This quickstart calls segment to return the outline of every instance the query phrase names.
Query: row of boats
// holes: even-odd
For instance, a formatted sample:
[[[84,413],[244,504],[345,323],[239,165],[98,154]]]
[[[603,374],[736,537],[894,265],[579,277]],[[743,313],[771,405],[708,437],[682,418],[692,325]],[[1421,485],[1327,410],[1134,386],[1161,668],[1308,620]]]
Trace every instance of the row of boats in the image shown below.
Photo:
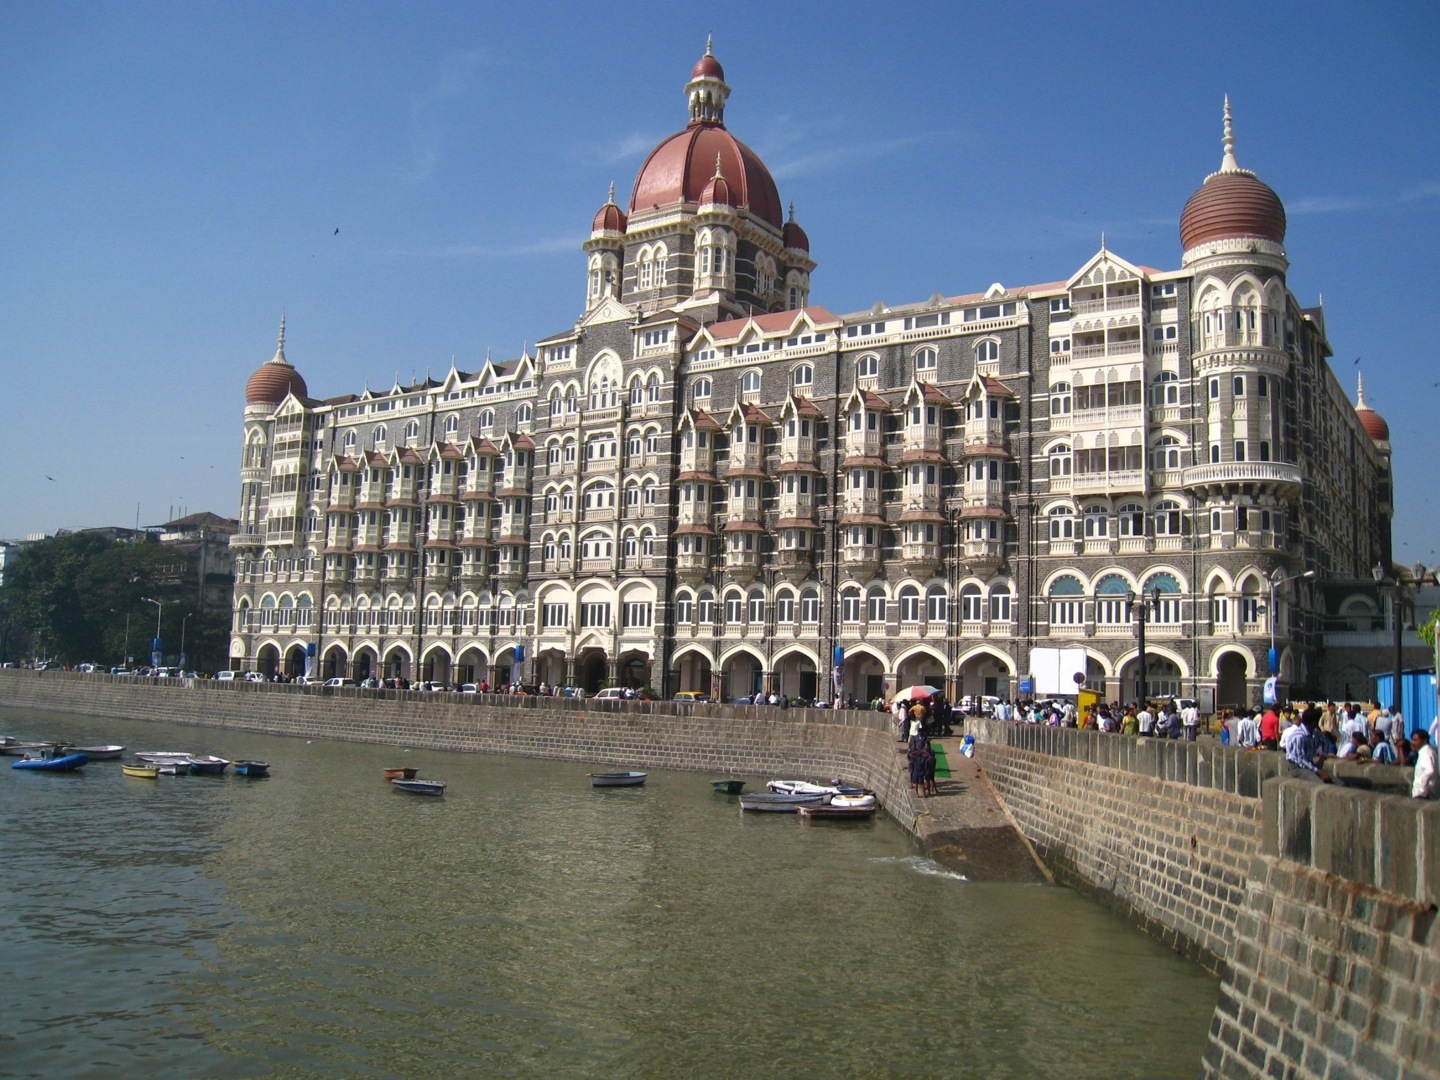
[[[737,792],[742,811],[774,813],[794,813],[804,818],[839,818],[862,819],[871,817],[879,810],[879,802],[873,791],[836,780],[824,785],[802,780],[773,780],[768,783],[766,792],[748,794]]]
[[[127,747],[115,745],[78,746],[66,743],[21,742],[10,736],[0,736],[0,754],[18,757],[11,768],[47,772],[74,772],[93,761],[121,760]],[[122,762],[121,768],[126,777],[155,778],[162,774],[175,775],[222,775],[232,766],[236,774],[253,778],[269,776],[269,763],[253,760],[230,760],[211,755],[198,755],[185,752],[146,751],[134,753],[135,762]]]

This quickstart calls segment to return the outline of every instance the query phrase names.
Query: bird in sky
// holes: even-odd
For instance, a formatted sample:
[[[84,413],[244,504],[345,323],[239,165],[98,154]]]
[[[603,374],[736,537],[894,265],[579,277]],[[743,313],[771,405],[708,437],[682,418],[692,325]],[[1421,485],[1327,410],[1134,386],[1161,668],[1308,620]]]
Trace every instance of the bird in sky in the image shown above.
[[[338,235],[340,231],[338,227],[336,227],[333,234],[331,235]]]
[[[46,475],[46,479],[52,482],[55,482],[53,477]]]

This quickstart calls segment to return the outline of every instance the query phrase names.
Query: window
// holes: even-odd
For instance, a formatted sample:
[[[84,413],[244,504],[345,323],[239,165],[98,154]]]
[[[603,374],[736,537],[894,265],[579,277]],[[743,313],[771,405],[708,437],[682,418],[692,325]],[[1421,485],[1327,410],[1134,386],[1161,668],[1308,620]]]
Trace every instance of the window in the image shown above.
[[[983,617],[984,599],[979,586],[974,584],[968,584],[962,588],[960,600],[962,621],[973,622],[981,621]]]
[[[697,379],[694,384],[693,391],[693,396],[697,399],[707,399],[711,397],[712,391],[712,380],[707,377]]]
[[[948,607],[948,597],[944,590],[937,587],[928,591],[926,597],[926,619],[932,623],[942,623],[947,619]]]
[[[813,625],[818,623],[820,619],[820,603],[818,593],[808,588],[801,594],[801,623]]]
[[[418,439],[419,431],[419,426],[418,421],[412,419],[407,424],[404,430],[404,436],[407,444],[412,445]]]
[[[713,625],[716,620],[716,600],[711,594],[700,597],[697,607],[697,622],[702,625]]]
[[[628,628],[646,628],[651,626],[653,621],[652,610],[652,604],[648,602],[626,602],[623,607],[623,627]]]
[[[687,594],[681,594],[676,601],[675,610],[676,624],[681,625],[687,625],[693,621],[694,607],[693,599]]]
[[[1152,393],[1152,405],[1156,407],[1179,404],[1179,394],[1180,388],[1178,377],[1174,372],[1162,371],[1155,377]]]
[[[795,616],[795,594],[786,590],[778,595],[777,602],[777,622],[785,624],[793,623]]]
[[[860,357],[857,363],[857,378],[874,378],[878,376],[879,361],[877,356],[869,355]]]
[[[568,606],[563,603],[545,603],[542,607],[542,626],[548,628],[555,628],[567,626],[568,621]]]
[[[1048,454],[1049,466],[1049,474],[1052,478],[1070,476],[1072,471],[1071,447],[1067,444],[1060,444],[1050,449]]]
[[[728,624],[737,626],[743,622],[744,600],[739,593],[732,593],[726,597],[725,606],[725,616]]]
[[[1012,621],[1012,597],[1008,586],[1002,584],[996,587],[991,594],[991,621],[1007,623]]]
[[[1156,505],[1154,513],[1155,535],[1160,536],[1177,536],[1181,534],[1181,519],[1180,506],[1172,501],[1162,501]]]
[[[905,586],[899,594],[900,618],[902,622],[917,622],[920,618],[920,595],[918,589],[913,586]]]
[[[742,393],[749,394],[759,394],[761,387],[761,376],[759,371],[753,369],[744,373],[742,378],[741,387]]]
[[[1145,512],[1143,507],[1138,504],[1128,503],[1121,506],[1117,512],[1117,518],[1120,537],[1143,537],[1145,533]]]
[[[1177,340],[1178,334],[1178,328],[1176,324],[1167,324],[1160,326],[1156,326],[1152,328],[1152,340],[1158,343]]]
[[[914,364],[916,372],[933,371],[938,367],[938,354],[936,348],[926,347],[916,351],[914,359]]]
[[[1220,380],[1217,378],[1211,378],[1208,383],[1209,398],[1212,400],[1218,400],[1220,397]]]
[[[887,598],[883,590],[874,590],[867,597],[867,620],[872,623],[884,623],[887,618]]]
[[[1109,536],[1109,516],[1108,509],[1103,506],[1087,506],[1084,510],[1084,535],[1086,539],[1101,539]]]
[[[1158,471],[1166,471],[1178,469],[1181,465],[1181,447],[1178,439],[1172,436],[1165,436],[1157,441],[1152,456],[1153,468]]]
[[[999,342],[991,338],[977,344],[975,348],[975,358],[977,363],[992,362],[999,360],[1000,352]]]
[[[1243,398],[1245,395],[1245,377],[1242,375],[1235,375],[1232,380],[1232,388],[1233,396],[1237,398]]]
[[[1072,576],[1066,575],[1057,579],[1051,586],[1048,594],[1049,604],[1049,620],[1052,626],[1080,626],[1083,622],[1084,605],[1083,601],[1084,589],[1079,580]]]
[[[529,424],[532,419],[532,408],[530,404],[526,403],[522,403],[517,409],[515,415],[515,420],[517,424]]]
[[[842,592],[841,599],[841,617],[843,622],[860,622],[862,606],[862,599],[859,590],[851,588]]]
[[[588,602],[580,604],[580,624],[582,628],[602,628],[607,627],[611,624],[610,604],[603,602]]]
[[[759,592],[752,592],[748,598],[748,619],[752,624],[759,625],[765,622],[765,600],[763,594]]]
[[[1073,512],[1071,508],[1063,506],[1052,508],[1047,515],[1049,523],[1049,538],[1053,541],[1073,540],[1075,533],[1075,525]]]
[[[809,386],[813,384],[813,366],[806,364],[802,364],[795,368],[793,376],[793,383],[795,387]]]
[[[1050,389],[1050,413],[1051,417],[1071,414],[1072,409],[1072,400],[1071,385],[1067,383],[1058,383]]]

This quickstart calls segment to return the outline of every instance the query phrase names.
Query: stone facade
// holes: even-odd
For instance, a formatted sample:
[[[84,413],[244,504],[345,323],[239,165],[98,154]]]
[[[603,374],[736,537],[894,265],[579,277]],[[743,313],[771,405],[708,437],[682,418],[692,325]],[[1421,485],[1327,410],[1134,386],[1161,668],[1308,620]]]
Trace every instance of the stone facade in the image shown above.
[[[1266,201],[1258,230],[1206,185],[1204,230],[1190,229],[1179,269],[1139,267],[1106,247],[1050,283],[991,287],[842,315],[812,304],[809,240],[793,219],[781,223],[773,179],[723,125],[728,87],[710,55],[687,84],[692,124],[660,145],[643,166],[627,211],[610,198],[586,239],[585,314],[520,357],[380,392],[312,399],[281,348],[247,385],[231,666],[301,674],[654,686],[665,696],[685,688],[726,700],[761,689],[807,698],[872,697],[910,683],[934,683],[952,694],[1015,693],[1037,647],[1084,648],[1089,683],[1110,698],[1134,698],[1142,680],[1151,694],[1212,698],[1216,706],[1257,701],[1273,643],[1281,681],[1305,685],[1321,644],[1322,583],[1359,582],[1389,556],[1389,442],[1372,434],[1329,368],[1323,309],[1303,307],[1287,290],[1282,210]],[[1254,187],[1228,144],[1221,181]],[[715,175],[694,173],[695,148],[714,149]]]

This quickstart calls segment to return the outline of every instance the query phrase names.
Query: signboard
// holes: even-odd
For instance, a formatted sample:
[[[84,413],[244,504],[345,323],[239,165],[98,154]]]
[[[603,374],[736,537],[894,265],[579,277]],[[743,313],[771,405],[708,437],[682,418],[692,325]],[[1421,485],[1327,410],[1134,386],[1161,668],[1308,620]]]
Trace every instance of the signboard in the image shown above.
[[[1023,697],[1029,697],[1033,695],[1034,691],[1034,680],[1031,678],[1023,678],[1019,680],[1018,689],[1019,694]]]
[[[1042,697],[1069,696],[1075,693],[1075,674],[1088,671],[1088,656],[1084,648],[1036,648],[1031,651],[1031,675],[1034,682],[1034,693]]]
[[[1213,715],[1215,711],[1215,688],[1211,686],[1201,686],[1198,691],[1198,708],[1202,715]]]
[[[1278,704],[1278,687],[1279,679],[1275,676],[1271,676],[1266,679],[1264,684],[1263,699],[1265,704],[1270,705]]]

